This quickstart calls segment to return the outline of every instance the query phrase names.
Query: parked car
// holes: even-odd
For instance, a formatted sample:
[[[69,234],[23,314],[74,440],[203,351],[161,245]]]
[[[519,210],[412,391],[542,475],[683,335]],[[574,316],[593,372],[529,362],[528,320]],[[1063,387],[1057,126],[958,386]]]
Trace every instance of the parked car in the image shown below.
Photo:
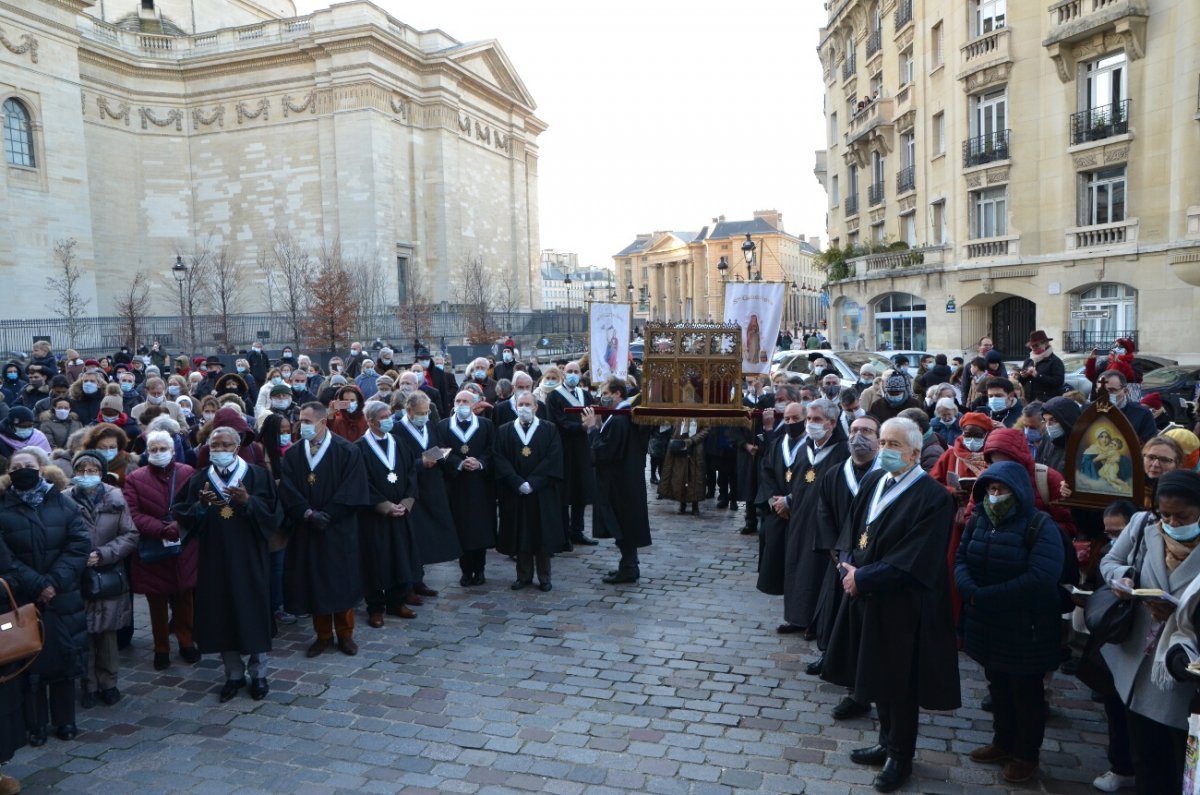
[[[635,363],[640,367],[643,363],[644,351],[644,340],[638,340],[630,343],[629,350],[631,355]]]
[[[908,361],[907,371],[910,377],[916,379],[919,369],[919,365],[922,358],[928,356],[934,356],[932,352],[912,350],[890,350],[888,351],[880,351],[879,355],[889,359],[891,363],[889,366],[894,366],[898,356],[905,356]]]
[[[1197,397],[1197,385],[1200,380],[1200,369],[1195,366],[1176,366],[1172,365],[1158,368],[1144,376],[1142,384],[1142,395],[1159,393],[1163,401],[1164,409],[1171,421],[1185,423],[1195,417]]]
[[[1066,382],[1074,389],[1090,397],[1093,385],[1088,381],[1085,368],[1088,355],[1084,354],[1067,354],[1061,356],[1063,361],[1066,374]],[[1134,362],[1144,376],[1161,368],[1178,365],[1177,361],[1153,355],[1135,355]]]
[[[879,373],[894,366],[892,362],[880,354],[867,352],[845,351],[834,352],[828,349],[809,351],[784,351],[774,357],[771,369],[772,375],[782,372],[789,377],[796,375],[802,376],[806,383],[813,383],[815,379],[812,373],[810,357],[822,356],[836,369],[841,378],[843,386],[853,386],[857,381],[859,369],[865,364],[871,363]]]

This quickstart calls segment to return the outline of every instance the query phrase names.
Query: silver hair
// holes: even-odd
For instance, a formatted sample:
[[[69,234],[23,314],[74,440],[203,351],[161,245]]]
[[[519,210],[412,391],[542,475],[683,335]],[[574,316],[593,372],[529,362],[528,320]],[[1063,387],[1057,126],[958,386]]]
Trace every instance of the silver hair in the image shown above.
[[[808,404],[808,410],[818,409],[824,414],[825,418],[831,421],[836,421],[840,415],[840,409],[834,402],[825,398],[818,398]]]
[[[951,398],[947,397],[938,399],[935,405],[935,410],[941,409],[946,410],[951,410],[958,414],[958,408],[956,402]]]
[[[405,404],[406,408],[410,411],[414,409],[429,405],[430,401],[429,397],[424,393],[420,391],[415,391],[407,397]]]
[[[228,426],[220,426],[211,431],[208,437],[210,441],[218,435],[230,435],[240,448],[241,442],[241,436],[239,432],[233,428]]]
[[[787,398],[788,402],[798,402],[800,399],[800,394],[795,385],[789,384],[785,384],[775,388],[775,393],[776,401],[781,395]]]
[[[156,429],[148,432],[145,436],[146,445],[148,450],[150,445],[156,442],[164,442],[174,449],[174,440],[171,434],[164,430]],[[215,435],[215,432],[209,436]]]
[[[152,432],[157,431],[163,431],[173,436],[179,434],[181,431],[179,424],[169,416],[162,415],[153,419],[148,426],[148,431]]]
[[[372,399],[367,401],[364,408],[364,415],[368,420],[372,420],[384,412],[391,413],[391,408],[385,403],[381,401]]]
[[[902,431],[905,435],[905,442],[913,450],[921,450],[923,446],[923,434],[919,426],[913,420],[902,417],[895,417],[885,421],[880,428],[880,437],[886,431],[892,428],[896,428]]]
[[[16,451],[13,455],[28,455],[39,461],[39,467],[45,467],[50,465],[51,461],[49,456],[42,448],[34,446],[26,446]]]

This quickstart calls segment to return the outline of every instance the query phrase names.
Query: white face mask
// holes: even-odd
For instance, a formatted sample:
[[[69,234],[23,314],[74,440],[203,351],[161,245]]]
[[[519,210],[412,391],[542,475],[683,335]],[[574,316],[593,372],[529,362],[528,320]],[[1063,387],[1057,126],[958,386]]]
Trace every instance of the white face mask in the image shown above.
[[[151,465],[159,467],[164,467],[172,461],[174,453],[170,451],[162,452],[148,454],[148,460]]]

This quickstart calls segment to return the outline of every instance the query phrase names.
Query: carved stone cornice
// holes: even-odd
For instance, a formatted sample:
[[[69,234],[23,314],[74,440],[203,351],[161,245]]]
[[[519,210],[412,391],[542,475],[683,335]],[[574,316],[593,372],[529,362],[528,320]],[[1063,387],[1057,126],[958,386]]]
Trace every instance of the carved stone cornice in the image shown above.
[[[219,105],[206,117],[200,108],[193,108],[192,115],[193,129],[197,130],[201,127],[206,127],[215,124],[222,129],[224,125],[225,106]]]
[[[1085,150],[1076,152],[1072,154],[1073,165],[1076,171],[1083,171],[1099,167],[1117,165],[1128,162],[1131,144],[1128,139],[1103,146],[1092,147]]]
[[[316,111],[316,91],[314,90],[309,92],[303,102],[298,105],[292,102],[292,95],[284,95],[281,102],[283,117],[288,118],[290,113],[302,113],[307,112],[314,115]]]
[[[236,103],[236,107],[237,123],[240,125],[249,120],[257,119],[261,117],[264,122],[269,120],[269,109],[270,103],[267,98],[262,98],[251,108],[244,102],[240,102]]]
[[[2,28],[0,28],[0,44],[9,51],[15,55],[22,55],[29,53],[33,64],[38,64],[38,41],[32,34],[26,33],[22,33],[18,40],[21,43],[16,43],[8,38]]]
[[[141,129],[146,130],[150,124],[159,127],[168,127],[174,125],[177,132],[182,132],[182,128],[183,112],[178,109],[171,109],[164,118],[158,118],[148,107],[141,107],[138,112],[141,120]]]
[[[1106,30],[1098,31],[1086,38],[1045,43],[1048,53],[1055,64],[1059,78],[1064,84],[1075,80],[1078,63],[1094,59],[1108,53],[1123,49],[1130,61],[1141,59],[1145,52],[1145,35],[1146,17],[1132,16],[1118,21]]]
[[[130,123],[130,105],[123,103],[120,104],[119,108],[115,111],[110,108],[107,97],[97,96],[97,106],[99,114],[101,120],[108,118],[115,120],[123,120],[127,127]]]

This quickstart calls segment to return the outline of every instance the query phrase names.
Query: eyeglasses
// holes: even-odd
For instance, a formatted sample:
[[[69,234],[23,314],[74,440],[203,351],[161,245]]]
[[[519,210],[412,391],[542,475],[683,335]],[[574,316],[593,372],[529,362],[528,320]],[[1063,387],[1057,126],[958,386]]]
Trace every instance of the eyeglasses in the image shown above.
[[[1148,454],[1143,454],[1143,460],[1148,464],[1153,463],[1161,465],[1176,464],[1175,458],[1164,457]]]

